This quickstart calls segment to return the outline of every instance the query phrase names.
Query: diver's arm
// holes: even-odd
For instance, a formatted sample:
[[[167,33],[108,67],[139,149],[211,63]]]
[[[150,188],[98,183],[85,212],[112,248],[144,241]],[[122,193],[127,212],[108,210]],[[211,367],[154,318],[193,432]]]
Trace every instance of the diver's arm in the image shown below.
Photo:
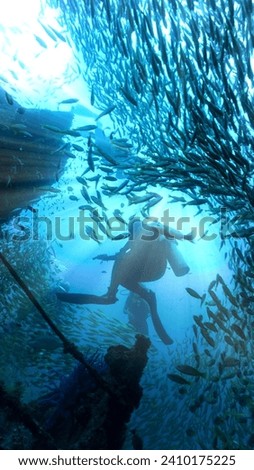
[[[117,253],[113,255],[101,254],[102,255],[97,255],[97,256],[93,258],[93,260],[97,259],[102,261],[106,261],[115,260],[118,254],[119,253]]]
[[[187,240],[193,243],[194,238],[195,239],[197,232],[195,228],[193,228],[191,232],[184,236],[184,240]]]
[[[197,230],[193,229],[192,230],[189,234],[185,235],[181,232],[173,228],[169,227],[163,226],[160,233],[163,234],[168,239],[184,240],[193,241],[196,235],[196,231]]]
[[[125,254],[130,248],[130,242],[128,241],[124,246],[124,247],[120,249],[120,251],[112,255],[102,254],[97,256],[93,258],[93,260],[98,259],[102,261],[106,261],[115,260],[121,255]]]

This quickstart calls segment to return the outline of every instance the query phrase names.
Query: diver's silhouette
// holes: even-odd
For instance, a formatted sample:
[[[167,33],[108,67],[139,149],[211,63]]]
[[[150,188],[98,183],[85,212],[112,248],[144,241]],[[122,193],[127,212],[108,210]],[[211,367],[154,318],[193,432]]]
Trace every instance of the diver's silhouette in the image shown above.
[[[130,291],[124,306],[124,313],[128,315],[128,320],[129,324],[135,328],[138,333],[148,336],[148,327],[147,320],[150,314],[149,304],[145,301],[138,295]]]
[[[154,327],[158,335],[165,344],[172,344],[172,340],[166,332],[160,320],[157,310],[156,294],[139,283],[154,281],[160,279],[164,274],[166,270],[168,261],[177,277],[188,273],[189,269],[182,256],[177,249],[175,239],[183,239],[192,241],[194,235],[190,234],[184,236],[181,232],[169,228],[157,223],[152,225],[142,222],[138,219],[134,219],[129,226],[130,238],[124,247],[115,255],[110,256],[104,255],[100,255],[93,259],[110,260],[115,260],[112,272],[110,285],[107,293],[101,296],[77,293],[57,293],[57,297],[61,300],[66,302],[78,304],[113,304],[118,300],[116,297],[117,291],[120,285],[138,295],[147,302],[149,306]]]

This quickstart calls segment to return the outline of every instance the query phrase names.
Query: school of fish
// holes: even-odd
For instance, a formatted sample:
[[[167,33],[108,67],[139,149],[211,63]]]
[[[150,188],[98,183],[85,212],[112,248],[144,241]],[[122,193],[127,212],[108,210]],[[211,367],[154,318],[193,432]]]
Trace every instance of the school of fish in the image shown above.
[[[172,351],[166,359],[152,345],[146,371],[142,383],[144,395],[140,406],[132,416],[125,448],[133,448],[133,436],[141,436],[143,449],[252,449],[254,444],[254,372],[254,289],[253,282],[254,242],[253,85],[253,5],[251,0],[217,0],[198,1],[132,0],[127,2],[114,0],[53,0],[62,12],[61,25],[67,25],[80,72],[91,91],[91,104],[100,110],[94,124],[86,124],[72,129],[48,128],[52,132],[67,136],[69,144],[58,150],[72,158],[79,154],[85,154],[84,171],[76,177],[84,204],[72,193],[68,198],[82,210],[87,210],[101,231],[109,238],[121,240],[128,237],[128,232],[112,237],[107,206],[112,195],[125,196],[129,206],[138,207],[145,218],[150,209],[161,201],[158,187],[167,188],[171,202],[197,206],[198,213],[205,209],[205,214],[219,220],[221,209],[225,220],[221,227],[221,248],[227,246],[225,257],[233,274],[233,282],[229,285],[219,273],[210,283],[204,295],[186,284],[185,291],[197,304],[193,320],[193,331],[187,331],[185,341]],[[6,285],[0,295],[13,313],[13,297],[19,308],[11,319],[3,312],[1,327],[5,349],[13,358],[13,371],[8,368],[4,357],[0,362],[2,369],[11,377],[10,388],[18,381],[24,389],[33,383],[33,392],[39,394],[39,379],[46,383],[51,378],[55,380],[61,370],[70,371],[74,363],[63,355],[60,346],[41,332],[42,324],[30,312],[24,323],[27,302],[22,293],[15,294],[15,288],[1,265],[0,272],[1,285]],[[76,322],[78,307],[66,305],[59,321],[61,326],[80,348],[91,348],[98,343],[98,330],[103,353],[116,340],[127,345],[132,344],[134,332],[132,328],[99,312],[86,310],[86,318]],[[31,275],[43,280],[34,288],[52,316],[56,316],[57,307],[49,293],[51,286],[61,274],[57,261],[48,248],[37,245],[33,248],[21,245],[20,254],[11,254],[11,242],[6,249],[28,284]],[[99,125],[105,116],[110,117],[114,127],[106,147],[99,142]],[[24,349],[23,359],[13,350],[11,335],[13,328],[18,329],[18,345]],[[64,36],[44,25],[44,30],[52,40],[65,40]],[[86,233],[99,244],[98,232],[87,226]],[[45,267],[50,263],[51,267],[43,293],[40,286],[45,282]],[[76,105],[76,97],[60,101],[59,105]],[[115,208],[114,216],[125,225],[123,213]],[[40,270],[33,265],[34,254],[42,260]],[[32,350],[41,353],[26,364]],[[44,49],[47,45],[37,36],[36,40]],[[12,131],[24,133],[28,130],[17,127]],[[35,368],[40,368],[40,377],[33,375]],[[6,99],[11,106],[11,96],[7,94]],[[158,416],[163,417],[158,430]],[[182,196],[174,195],[174,191],[181,191]],[[106,223],[102,225],[100,213]],[[31,398],[26,391],[25,400]],[[80,337],[81,328],[85,335]]]

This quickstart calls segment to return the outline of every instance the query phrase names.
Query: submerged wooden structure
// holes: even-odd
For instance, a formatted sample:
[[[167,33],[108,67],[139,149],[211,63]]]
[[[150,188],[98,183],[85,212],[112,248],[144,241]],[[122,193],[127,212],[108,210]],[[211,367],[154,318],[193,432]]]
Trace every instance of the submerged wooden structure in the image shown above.
[[[61,394],[54,389],[47,395],[30,404],[23,404],[17,393],[9,392],[0,384],[0,430],[3,436],[0,445],[0,449],[11,449],[16,448],[24,450],[30,449],[101,450],[113,450],[122,449],[127,435],[127,425],[134,410],[139,406],[143,393],[143,389],[140,384],[141,378],[148,359],[147,354],[151,342],[143,336],[137,334],[135,344],[130,348],[120,345],[109,347],[104,359],[107,367],[103,375],[98,375],[112,393],[108,393],[102,386],[100,381],[91,383],[87,374],[76,368],[61,384]],[[138,449],[144,448],[141,437],[132,441],[133,448]],[[75,380],[78,374],[79,380]]]
[[[25,207],[45,193],[45,188],[49,187],[58,180],[68,157],[61,148],[64,143],[62,134],[53,131],[43,126],[64,129],[70,129],[73,116],[71,112],[65,112],[23,108],[8,95],[4,90],[0,88],[0,202],[0,222],[7,220],[11,215],[13,210]]]

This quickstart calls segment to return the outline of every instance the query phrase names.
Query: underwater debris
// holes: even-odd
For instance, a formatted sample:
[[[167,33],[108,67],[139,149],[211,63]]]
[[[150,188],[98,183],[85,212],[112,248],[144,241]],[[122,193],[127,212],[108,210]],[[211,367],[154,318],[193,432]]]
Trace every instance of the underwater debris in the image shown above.
[[[132,435],[132,441],[133,449],[136,450],[143,450],[143,441],[142,439],[137,432],[136,429],[132,429],[131,431]]]
[[[77,360],[86,367],[89,372],[96,382],[100,386],[110,394],[111,394],[115,397],[116,391],[111,388],[108,383],[101,379],[101,376],[97,372],[85,359],[83,355],[77,348],[74,344],[70,342],[49,317],[45,311],[41,306],[32,293],[13,268],[1,252],[0,253],[0,258],[3,263],[9,271],[15,280],[31,301],[50,328],[61,341],[63,343],[64,351],[65,353],[69,353]]]
[[[64,378],[56,389],[38,399],[38,401],[32,404],[35,413],[42,422],[48,433],[54,438],[57,448],[72,449],[121,449],[124,443],[128,422],[132,413],[138,406],[142,396],[142,388],[139,384],[144,368],[147,362],[147,352],[151,342],[141,335],[137,335],[135,345],[130,348],[121,345],[109,347],[104,359],[98,356],[87,360],[118,393],[116,397],[112,397],[104,392],[89,375],[83,365],[79,364],[70,375]],[[136,436],[135,442],[141,449],[141,439]]]
[[[121,449],[123,445],[127,431],[127,424],[133,411],[137,408],[142,396],[142,388],[139,383],[147,362],[147,352],[151,342],[139,334],[133,347],[113,346],[108,349],[105,359],[97,353],[86,359],[94,369],[118,391],[115,397],[112,397],[103,390],[90,375],[87,369],[81,364],[77,365],[69,375],[62,378],[59,385],[55,388],[51,387],[51,391],[26,405],[22,404],[18,396],[8,392],[0,385],[1,419],[6,415],[5,420],[8,424],[7,436],[12,433],[12,423],[24,426],[30,433],[23,444],[30,449]],[[136,441],[141,445],[137,437]]]
[[[0,111],[1,121],[6,124],[0,126],[0,135],[2,143],[0,154],[1,169],[0,182],[1,203],[0,212],[0,220],[8,220],[14,215],[12,211],[16,209],[16,215],[25,207],[30,203],[42,196],[42,191],[46,191],[46,187],[50,188],[57,180],[67,162],[68,157],[59,150],[59,153],[54,153],[63,143],[62,139],[63,135],[58,132],[51,133],[42,125],[53,127],[60,124],[67,127],[71,124],[73,116],[71,113],[57,112],[33,108],[27,109],[20,107],[18,103],[9,95],[9,103],[12,99],[12,106],[9,105],[4,90],[0,87],[0,95],[1,107]],[[44,185],[44,190],[40,188]]]
[[[28,406],[21,403],[17,395],[14,395],[6,391],[0,383],[0,408],[7,410],[7,415],[9,420],[16,422],[21,423],[31,432],[34,437],[36,442],[39,443],[37,447],[36,443],[34,449],[50,449],[55,448],[56,445],[52,436],[45,431],[37,422],[32,416],[32,414]]]

